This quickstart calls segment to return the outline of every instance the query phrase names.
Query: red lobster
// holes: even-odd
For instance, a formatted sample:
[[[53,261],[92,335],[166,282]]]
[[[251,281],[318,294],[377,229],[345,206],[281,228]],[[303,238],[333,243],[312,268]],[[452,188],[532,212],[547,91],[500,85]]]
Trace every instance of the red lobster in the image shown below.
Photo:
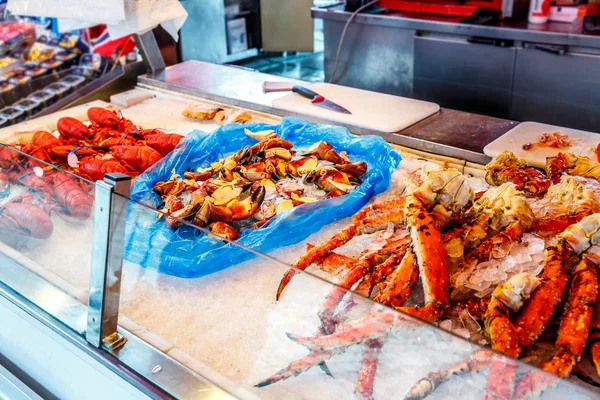
[[[118,172],[126,174],[131,173],[128,169],[116,159],[112,157],[108,158],[86,157],[79,160],[79,166],[77,172],[79,172],[82,176],[87,177],[94,181],[102,180],[106,173]]]
[[[17,151],[15,150],[13,146],[0,144],[0,168],[7,171],[14,170],[19,170],[23,168],[27,161],[26,157]]]
[[[160,153],[148,146],[114,146],[109,151],[120,161],[130,167],[138,171],[144,171],[159,161],[162,157]]]
[[[84,124],[80,121],[74,118],[68,117],[63,117],[58,120],[57,125],[57,129],[61,136],[68,140],[68,139],[72,139],[81,140],[86,139],[89,135],[90,129]]]
[[[11,231],[35,238],[42,239],[47,239],[52,235],[53,229],[53,225],[48,213],[41,208],[33,204],[33,195],[30,193],[24,193],[15,197],[0,207],[0,229]]]
[[[57,201],[64,209],[66,213],[74,218],[81,220],[86,220],[91,216],[93,199],[81,185],[78,179],[70,175],[63,172],[57,172],[52,174],[52,193]]]
[[[131,133],[138,128],[129,120],[123,117],[120,112],[109,110],[99,107],[91,107],[87,112],[88,119],[96,126],[100,128],[111,128],[119,131],[123,133]]]
[[[157,133],[151,134],[145,137],[145,144],[151,147],[159,152],[163,156],[165,156],[173,150],[183,138],[183,136],[178,134],[169,134],[161,132],[162,133]]]

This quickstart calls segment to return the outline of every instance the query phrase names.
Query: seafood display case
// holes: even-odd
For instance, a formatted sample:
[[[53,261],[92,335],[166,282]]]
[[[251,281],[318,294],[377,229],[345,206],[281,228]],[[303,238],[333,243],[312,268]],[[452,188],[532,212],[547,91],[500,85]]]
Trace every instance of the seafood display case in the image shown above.
[[[0,256],[7,267],[0,270],[0,293],[68,336],[145,395],[152,398],[307,398],[412,399],[531,398],[596,398],[594,363],[600,317],[594,307],[598,290],[596,273],[598,188],[591,174],[582,173],[584,158],[553,157],[550,177],[509,153],[497,158],[486,169],[465,151],[466,161],[406,148],[419,141],[406,137],[385,141],[392,135],[358,130],[310,122],[270,108],[270,99],[234,79],[199,91],[199,82],[214,82],[215,75],[188,75],[186,84],[167,84],[164,72],[140,77],[137,89],[117,96],[135,100],[127,107],[101,102],[82,105],[0,130],[0,173],[5,175],[0,213]],[[247,72],[214,66],[225,79]],[[591,354],[582,353],[589,335]]]

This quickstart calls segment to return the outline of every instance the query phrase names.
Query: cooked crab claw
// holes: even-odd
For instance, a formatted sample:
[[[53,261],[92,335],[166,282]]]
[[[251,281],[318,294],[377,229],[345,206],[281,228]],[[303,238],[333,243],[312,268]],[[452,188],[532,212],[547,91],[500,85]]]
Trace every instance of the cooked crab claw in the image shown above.
[[[240,150],[237,154],[238,162],[241,164],[245,164],[250,163],[253,157],[253,152],[251,147],[249,146],[245,146],[244,148]]]
[[[239,238],[238,232],[231,226],[224,222],[220,221],[219,222],[215,222],[209,225],[210,229],[213,234],[224,238],[228,240],[235,240]]]
[[[277,133],[273,130],[266,130],[255,132],[250,131],[249,129],[245,129],[244,132],[246,135],[256,140],[261,141],[271,138],[275,138],[277,137]]]
[[[256,213],[263,201],[265,196],[265,188],[261,185],[256,188],[246,199],[240,201],[238,200],[233,200],[226,206],[220,206],[210,203],[210,215],[212,220],[216,221],[229,222],[241,220],[249,218]]]
[[[337,164],[335,167],[340,171],[345,172],[350,174],[354,177],[357,178],[363,175],[367,170],[367,164],[364,162],[356,162],[358,163],[342,164]]]
[[[253,146],[252,145],[252,149],[253,153],[259,155],[267,150],[275,148],[290,149],[293,147],[293,144],[290,142],[278,137],[274,138],[269,138],[261,141]]]
[[[287,165],[287,171],[290,175],[295,176],[299,176],[306,175],[315,170],[318,165],[318,160],[313,157],[304,157],[288,162]]]
[[[345,157],[335,151],[330,143],[322,141],[316,143],[307,150],[306,154],[316,155],[320,159],[326,161],[332,162],[335,164],[349,164],[350,162],[347,157]]]

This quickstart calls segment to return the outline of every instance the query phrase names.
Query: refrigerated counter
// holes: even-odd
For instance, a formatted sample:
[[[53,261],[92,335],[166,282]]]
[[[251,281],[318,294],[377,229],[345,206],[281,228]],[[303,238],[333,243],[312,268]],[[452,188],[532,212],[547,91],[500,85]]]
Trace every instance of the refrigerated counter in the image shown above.
[[[0,246],[3,267],[0,271],[0,309],[6,317],[0,351],[31,388],[62,398],[171,398],[349,398],[353,395],[363,347],[354,345],[327,361],[328,376],[319,367],[266,387],[264,379],[297,358],[307,355],[305,348],[289,340],[287,333],[311,336],[318,326],[317,309],[333,286],[321,271],[311,271],[296,275],[279,301],[275,301],[276,286],[291,263],[306,251],[306,243],[320,242],[349,223],[347,219],[329,224],[302,242],[264,254],[230,243],[236,254],[246,253],[246,261],[210,275],[192,279],[167,275],[149,266],[163,255],[151,250],[159,238],[140,231],[146,242],[125,242],[126,221],[135,220],[142,227],[156,223],[162,213],[130,197],[128,181],[117,177],[94,183],[78,178],[82,186],[95,193],[93,221],[53,217],[54,231],[49,239],[33,239],[18,235],[2,235]],[[152,100],[121,110],[126,117],[175,130],[182,129],[180,113],[185,103],[198,102],[248,110],[254,120],[272,125],[295,113],[274,109],[270,103],[277,94],[262,94],[261,82],[280,78],[229,67],[191,61],[139,77],[137,90],[151,94]],[[357,320],[369,316],[393,323],[380,356],[376,383],[360,385],[360,390],[373,391],[373,398],[393,398],[406,393],[422,377],[479,353],[521,373],[545,374],[529,365],[487,352],[481,353],[478,345],[445,330],[419,322],[390,309],[374,306],[371,301],[351,291],[346,298],[352,309],[348,316]],[[509,121],[445,109],[399,133],[385,133],[349,126],[352,133],[381,135],[406,157],[423,158],[469,175],[482,176],[482,165],[490,159],[481,152],[484,146],[517,124]],[[473,372],[440,385],[428,398],[481,398],[488,374]],[[544,398],[593,398],[597,395],[585,387],[563,379],[544,392]],[[146,257],[123,260],[123,251],[133,247]],[[395,195],[400,180],[375,199],[380,201]],[[210,123],[199,123],[195,129],[210,131],[216,127]],[[50,127],[51,119],[37,122]],[[76,115],[83,111],[65,110]]]
[[[600,35],[584,31],[581,20],[572,24],[549,22],[545,24],[529,24],[520,15],[507,20],[483,24],[462,23],[460,18],[428,16],[390,11],[378,14],[360,13],[349,26],[340,55],[335,83],[370,90],[431,101],[446,107],[521,121],[529,120],[595,131],[600,124],[597,109],[600,104],[598,94],[600,78]],[[325,77],[327,82],[331,76],[342,31],[351,14],[340,7],[312,8],[313,18],[323,19],[325,47]]]

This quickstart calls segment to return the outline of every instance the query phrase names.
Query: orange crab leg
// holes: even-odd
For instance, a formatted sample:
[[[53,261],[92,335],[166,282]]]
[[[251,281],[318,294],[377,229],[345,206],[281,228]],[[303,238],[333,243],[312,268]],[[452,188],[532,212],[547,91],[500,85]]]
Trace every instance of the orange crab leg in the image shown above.
[[[361,400],[373,400],[373,390],[375,374],[377,369],[377,362],[384,342],[380,339],[373,339],[365,342],[365,350],[363,356],[356,383],[356,387],[354,392],[357,398]]]
[[[449,275],[446,250],[440,233],[433,218],[427,211],[423,203],[414,196],[408,196],[405,207],[407,224],[418,265],[424,291],[426,305],[418,309],[405,306],[397,309],[428,321],[434,321],[442,315],[444,310],[449,305],[448,298]]]
[[[587,342],[598,291],[597,267],[591,261],[584,257],[574,270],[570,293],[560,326],[556,343],[558,351],[552,360],[541,366],[546,371],[562,377],[569,377],[573,368],[580,359]]]
[[[565,289],[567,280],[567,259],[571,252],[560,243],[555,246],[548,248],[544,268],[540,276],[541,280],[540,285],[536,288],[528,302],[524,306],[517,320],[516,327],[516,331],[519,341],[523,347],[527,347],[534,343],[543,332],[561,299]]]
[[[385,287],[377,295],[374,300],[382,304],[394,307],[399,307],[403,305],[410,294],[418,278],[419,271],[413,250],[407,251],[398,267],[390,274],[384,283]]]
[[[599,375],[600,375],[600,289],[596,299],[591,326],[591,331],[589,341],[591,345],[591,350],[592,360]]]
[[[477,372],[489,366],[492,352],[484,349],[475,352],[468,358],[453,365],[449,368],[439,371],[430,373],[424,378],[420,380],[413,386],[404,399],[405,400],[419,400],[424,398],[431,394],[438,386],[447,381],[453,376],[460,375],[466,372]]]
[[[296,269],[303,270],[320,258],[325,256],[335,249],[340,247],[349,241],[358,234],[362,233],[363,226],[378,226],[387,222],[402,221],[404,216],[403,212],[392,212],[371,218],[365,219],[366,215],[373,210],[374,205],[361,210],[353,219],[353,223],[336,234],[329,240],[311,249],[295,263],[293,265]],[[291,268],[286,271],[277,290],[276,300],[279,299],[283,291],[296,273],[295,268]],[[390,207],[397,208],[400,201],[398,199],[385,203],[380,207]]]
[[[591,324],[599,288],[597,276],[597,268],[591,261],[584,257],[575,268],[569,296],[560,326],[556,343],[558,350],[553,358],[541,366],[543,370],[563,378],[569,377],[573,369],[581,357],[587,341]],[[545,389],[554,385],[558,380],[547,374],[543,374],[538,371],[532,371],[522,378],[516,388],[516,399],[524,399],[534,396],[539,396]]]

